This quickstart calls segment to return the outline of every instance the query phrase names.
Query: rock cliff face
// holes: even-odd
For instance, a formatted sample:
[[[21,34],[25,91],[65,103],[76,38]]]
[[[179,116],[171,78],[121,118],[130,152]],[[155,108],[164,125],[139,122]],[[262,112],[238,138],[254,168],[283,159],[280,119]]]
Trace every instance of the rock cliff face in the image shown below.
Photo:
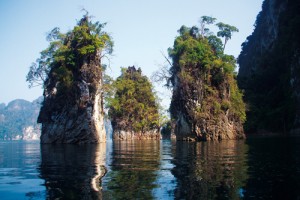
[[[206,141],[215,140],[242,139],[245,137],[242,122],[234,117],[230,112],[229,108],[225,107],[225,102],[229,102],[230,96],[230,92],[229,85],[226,85],[223,91],[218,94],[217,97],[224,95],[220,101],[224,103],[224,105],[212,102],[206,103],[204,98],[209,98],[200,96],[189,99],[189,95],[180,81],[178,81],[174,88],[173,92],[172,103],[171,102],[173,117],[177,120],[174,121],[175,125],[173,131],[175,134],[177,140],[195,141],[200,140]],[[207,111],[201,114],[199,112],[199,106],[208,106]],[[203,84],[202,86],[199,80],[195,82],[195,87],[203,88]]]
[[[102,50],[106,45],[108,36],[98,35],[98,32],[95,28],[97,24],[91,24],[87,15],[85,16],[71,32],[66,35],[58,49],[54,54],[54,61],[49,65],[51,66],[48,77],[44,85],[44,101],[37,121],[42,124],[42,128],[41,143],[97,143],[106,141],[106,135],[104,123],[102,77],[102,71],[101,62]]]
[[[262,11],[258,14],[254,31],[242,45],[242,51],[238,59],[239,64],[238,83],[241,89],[245,90],[245,100],[248,105],[247,120],[245,127],[247,132],[258,132],[263,131],[287,133],[300,128],[300,89],[299,85],[300,81],[300,41],[299,37],[300,33],[300,2],[295,0],[265,0],[262,7]]]
[[[214,44],[219,43],[218,46],[222,46],[222,43],[215,37],[214,43],[210,43],[208,38],[199,36],[198,34],[194,34],[195,27],[190,28],[182,27],[179,35],[175,40],[173,49],[169,49],[169,54],[173,61],[173,65],[170,70],[171,74],[170,82],[173,89],[172,99],[170,109],[173,124],[172,128],[176,135],[176,140],[210,140],[239,139],[244,138],[243,123],[245,119],[245,106],[242,100],[242,95],[237,86],[234,74],[235,60],[232,56],[226,55],[222,52],[218,53],[215,51]]]
[[[102,82],[100,66],[100,58],[97,56],[82,65],[82,67],[78,69],[76,76],[76,81],[73,82],[71,93],[59,97],[56,85],[59,83],[54,83],[50,84],[50,87],[45,88],[44,95],[44,102],[37,122],[42,123],[42,128],[41,143],[94,143],[105,142],[106,138],[106,134],[104,126],[104,117],[101,87],[102,87]],[[97,77],[91,77],[96,70],[98,73]],[[94,87],[91,88],[92,83]]]
[[[247,39],[242,45],[243,47],[243,51],[240,55],[238,60],[240,65],[238,78],[241,82],[243,78],[251,77],[256,70],[256,69],[260,64],[261,60],[257,59],[249,59],[249,56],[261,56],[266,54],[273,48],[275,40],[277,39],[279,31],[279,17],[284,10],[285,12],[286,6],[287,1],[271,0],[266,0],[263,4],[263,9],[258,15],[255,24],[255,31]]]

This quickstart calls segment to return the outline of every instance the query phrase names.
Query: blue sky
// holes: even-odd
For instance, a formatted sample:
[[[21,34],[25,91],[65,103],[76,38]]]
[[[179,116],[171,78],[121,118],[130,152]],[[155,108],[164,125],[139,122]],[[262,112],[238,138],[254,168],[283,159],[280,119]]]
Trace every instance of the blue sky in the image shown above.
[[[161,52],[167,53],[167,48],[171,47],[181,25],[191,26],[198,25],[199,18],[204,15],[213,16],[219,21],[233,25],[239,28],[239,33],[235,33],[226,46],[226,53],[237,57],[241,49],[241,44],[245,41],[246,37],[252,33],[255,20],[258,13],[261,9],[262,0],[184,0],[153,0],[149,1],[137,0],[45,0],[0,0],[0,72],[0,103],[7,103],[14,99],[20,98],[32,101],[42,95],[42,89],[38,87],[29,89],[25,80],[30,64],[38,58],[41,51],[47,47],[46,34],[55,27],[59,27],[63,33],[71,29],[84,13],[80,10],[84,8],[89,11],[90,15],[94,16],[93,21],[108,22],[105,30],[111,34],[115,43],[114,53],[111,59],[111,68],[108,73],[115,77],[119,75],[121,66],[125,67],[133,65],[139,66],[148,77],[165,62]],[[168,101],[168,92],[158,87],[159,91],[163,93],[161,97],[165,99],[165,105]]]

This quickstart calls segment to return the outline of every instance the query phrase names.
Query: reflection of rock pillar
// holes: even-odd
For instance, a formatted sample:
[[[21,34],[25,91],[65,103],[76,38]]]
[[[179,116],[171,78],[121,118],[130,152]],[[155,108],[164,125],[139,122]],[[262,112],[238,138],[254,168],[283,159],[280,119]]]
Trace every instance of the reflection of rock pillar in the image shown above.
[[[247,146],[244,141],[226,140],[228,141],[214,142],[204,142],[198,143],[176,142],[176,149],[174,153],[174,159],[173,163],[175,166],[172,172],[177,180],[177,187],[175,190],[175,197],[179,199],[183,198],[186,199],[214,199],[218,198],[239,199],[242,197],[240,191],[243,191],[243,188],[247,179]]]
[[[41,158],[40,175],[45,181],[45,185],[47,193],[47,198],[52,199],[60,198],[63,199],[102,199],[102,193],[100,185],[100,179],[105,173],[104,161],[105,162],[106,147],[105,143],[98,145],[81,146],[73,145],[63,145],[65,146],[57,145],[41,145]]]
[[[125,141],[115,140],[113,143],[111,156],[111,163],[108,165],[111,166],[111,170],[106,174],[104,179],[105,183],[103,190],[103,194],[105,199],[154,199],[154,195],[153,190],[157,187],[156,182],[159,169],[160,161],[160,141],[152,140],[131,140]]]
[[[91,180],[91,186],[94,191],[99,191],[103,188],[101,187],[100,186],[100,180],[106,173],[105,163],[106,153],[106,145],[104,144],[100,144],[102,145],[97,145],[95,153],[95,162],[94,160],[95,166],[95,170],[96,172],[94,176]]]

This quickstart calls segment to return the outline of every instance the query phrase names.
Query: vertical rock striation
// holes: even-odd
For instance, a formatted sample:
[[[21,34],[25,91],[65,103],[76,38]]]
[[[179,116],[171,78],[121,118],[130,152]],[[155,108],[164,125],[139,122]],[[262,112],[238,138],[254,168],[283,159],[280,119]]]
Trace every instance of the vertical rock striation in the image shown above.
[[[57,83],[53,83],[54,87],[45,88],[44,93],[44,102],[37,122],[42,123],[42,128],[41,143],[94,143],[105,142],[106,138],[106,133],[104,125],[103,99],[101,87],[102,87],[102,82],[99,56],[96,56],[94,59],[85,64],[78,70],[78,74],[72,86],[70,93],[59,97],[56,87]],[[96,71],[98,71],[98,76],[96,81],[94,76],[92,82],[89,75]]]
[[[65,35],[52,31],[51,36],[57,40],[50,43],[50,47],[42,53],[41,59],[39,61],[40,66],[44,55],[43,54],[47,53],[51,62],[48,64],[49,70],[47,78],[44,83],[44,100],[39,114],[38,121],[42,126],[41,143],[97,143],[106,141],[106,135],[104,123],[103,98],[103,82],[102,77],[103,69],[101,63],[101,59],[104,54],[108,44],[112,44],[108,35],[101,31],[103,24],[96,23],[94,24],[89,21],[89,18],[86,14],[79,22],[77,26],[70,32]]]

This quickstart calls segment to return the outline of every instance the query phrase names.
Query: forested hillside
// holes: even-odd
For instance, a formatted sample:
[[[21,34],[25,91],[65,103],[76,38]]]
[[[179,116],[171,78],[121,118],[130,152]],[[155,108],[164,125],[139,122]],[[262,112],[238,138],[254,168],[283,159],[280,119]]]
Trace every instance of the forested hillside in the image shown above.
[[[17,99],[12,101],[7,104],[9,105],[1,104],[0,107],[0,140],[7,139],[11,139],[22,138],[24,134],[26,134],[25,128],[27,128],[31,126],[35,129],[34,132],[39,133],[39,129],[37,123],[37,118],[40,108],[42,100],[42,97],[41,97],[31,102],[21,99]]]

